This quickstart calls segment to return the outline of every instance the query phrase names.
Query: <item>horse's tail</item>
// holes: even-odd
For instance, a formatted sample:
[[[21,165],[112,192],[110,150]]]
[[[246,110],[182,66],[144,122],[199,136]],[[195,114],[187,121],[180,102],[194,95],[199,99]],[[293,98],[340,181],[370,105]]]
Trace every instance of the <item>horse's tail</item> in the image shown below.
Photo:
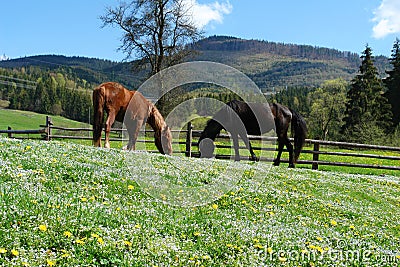
[[[156,107],[156,106],[149,102],[150,104],[149,110],[150,108],[149,116],[147,120],[147,123],[152,127],[155,132],[154,136],[155,138],[155,143],[157,148],[161,154],[165,154],[172,155],[172,135],[169,127],[166,123],[163,117],[159,111]]]
[[[291,130],[294,135],[294,162],[298,162],[297,161],[301,152],[302,148],[304,145],[307,134],[307,128],[306,123],[304,119],[300,114],[295,111],[291,109],[290,110],[292,114]]]
[[[93,142],[94,146],[101,146],[101,134],[103,125],[104,115],[105,91],[104,93],[104,87],[100,86],[93,90],[93,95],[92,97],[94,114],[93,125]]]

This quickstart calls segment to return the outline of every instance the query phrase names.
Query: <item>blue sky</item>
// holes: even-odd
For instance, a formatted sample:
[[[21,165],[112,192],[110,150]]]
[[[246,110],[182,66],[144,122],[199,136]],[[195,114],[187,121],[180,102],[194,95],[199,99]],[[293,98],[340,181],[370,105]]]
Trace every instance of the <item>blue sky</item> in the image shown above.
[[[244,38],[327,47],[345,51],[361,53],[367,43],[371,46],[375,55],[390,55],[395,39],[400,36],[400,0],[394,0],[280,0],[184,0],[194,8],[194,21],[205,30],[206,35],[227,35]],[[110,59],[118,62],[126,56],[116,50],[120,44],[121,30],[111,27],[101,28],[102,23],[99,17],[103,15],[107,6],[115,6],[120,2],[113,0],[67,0],[45,0],[31,1],[14,0],[0,2],[0,57],[4,54],[11,58],[42,54],[58,54],[70,56],[83,56]]]

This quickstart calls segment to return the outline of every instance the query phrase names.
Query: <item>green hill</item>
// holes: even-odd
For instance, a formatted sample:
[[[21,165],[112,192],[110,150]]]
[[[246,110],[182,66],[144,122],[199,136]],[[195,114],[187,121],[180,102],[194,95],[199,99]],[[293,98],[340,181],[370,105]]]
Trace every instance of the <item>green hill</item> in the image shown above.
[[[400,239],[399,178],[391,176],[351,175],[345,173],[325,172],[271,166],[263,163],[233,162],[165,156],[140,152],[130,153],[115,149],[107,150],[67,143],[8,140],[0,137],[0,219],[0,266],[398,266],[400,262],[399,243]],[[201,196],[209,194],[210,190],[221,181],[221,176],[231,187],[217,187],[219,196],[193,208],[192,196],[181,198],[183,206],[171,206],[164,203],[192,188]],[[164,181],[170,183],[174,188],[163,188]],[[153,187],[160,190],[152,191],[154,197],[147,193]]]
[[[16,110],[4,109],[0,109],[0,129],[5,130],[10,126],[12,129],[16,130],[39,129],[39,125],[44,125],[46,121],[46,115],[27,111]],[[80,127],[88,127],[88,124],[83,123],[75,121],[59,116],[51,116],[53,123],[59,127],[73,128]]]
[[[190,47],[200,52],[189,60],[204,60],[222,63],[234,67],[248,75],[264,92],[273,89],[278,90],[287,86],[312,87],[319,86],[324,80],[339,78],[349,80],[353,78],[357,72],[360,64],[359,54],[344,52],[334,49],[302,45],[278,43],[259,40],[249,40],[224,36],[212,36],[202,40]],[[130,88],[137,88],[145,78],[144,72],[133,74],[131,63],[123,62],[115,62],[108,60],[79,57],[68,57],[56,55],[40,55],[29,57],[0,61],[0,68],[23,68],[27,69],[31,66],[36,66],[49,71],[67,73],[71,76],[82,79],[94,85],[107,81],[118,81]],[[389,65],[387,58],[382,56],[377,56],[375,62],[382,76]]]

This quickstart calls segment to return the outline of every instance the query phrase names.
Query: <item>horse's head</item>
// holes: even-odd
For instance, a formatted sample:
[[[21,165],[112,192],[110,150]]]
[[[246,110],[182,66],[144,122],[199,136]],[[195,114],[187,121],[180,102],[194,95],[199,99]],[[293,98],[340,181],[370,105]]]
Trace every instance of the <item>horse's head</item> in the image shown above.
[[[199,139],[199,145],[200,157],[203,158],[209,158],[213,157],[215,146],[213,140],[209,138]]]
[[[172,135],[169,126],[165,126],[161,133],[161,137],[162,147],[164,154],[171,155],[172,155]]]

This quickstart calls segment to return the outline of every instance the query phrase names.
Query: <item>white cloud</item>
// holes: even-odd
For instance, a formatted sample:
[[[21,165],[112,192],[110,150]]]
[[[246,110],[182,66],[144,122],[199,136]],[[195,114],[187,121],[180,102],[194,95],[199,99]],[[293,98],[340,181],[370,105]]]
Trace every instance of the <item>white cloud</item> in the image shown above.
[[[0,55],[0,61],[7,60],[10,58],[8,57],[4,54],[2,55]]]
[[[184,4],[189,8],[192,14],[193,21],[198,28],[202,28],[214,21],[222,24],[224,15],[227,15],[231,13],[233,8],[229,1],[222,3],[217,1],[212,3],[206,4],[201,4],[196,1],[198,0],[183,0]]]
[[[374,16],[373,21],[377,23],[373,28],[373,37],[377,39],[382,38],[390,34],[400,33],[400,0],[382,0],[381,4],[374,12]]]

